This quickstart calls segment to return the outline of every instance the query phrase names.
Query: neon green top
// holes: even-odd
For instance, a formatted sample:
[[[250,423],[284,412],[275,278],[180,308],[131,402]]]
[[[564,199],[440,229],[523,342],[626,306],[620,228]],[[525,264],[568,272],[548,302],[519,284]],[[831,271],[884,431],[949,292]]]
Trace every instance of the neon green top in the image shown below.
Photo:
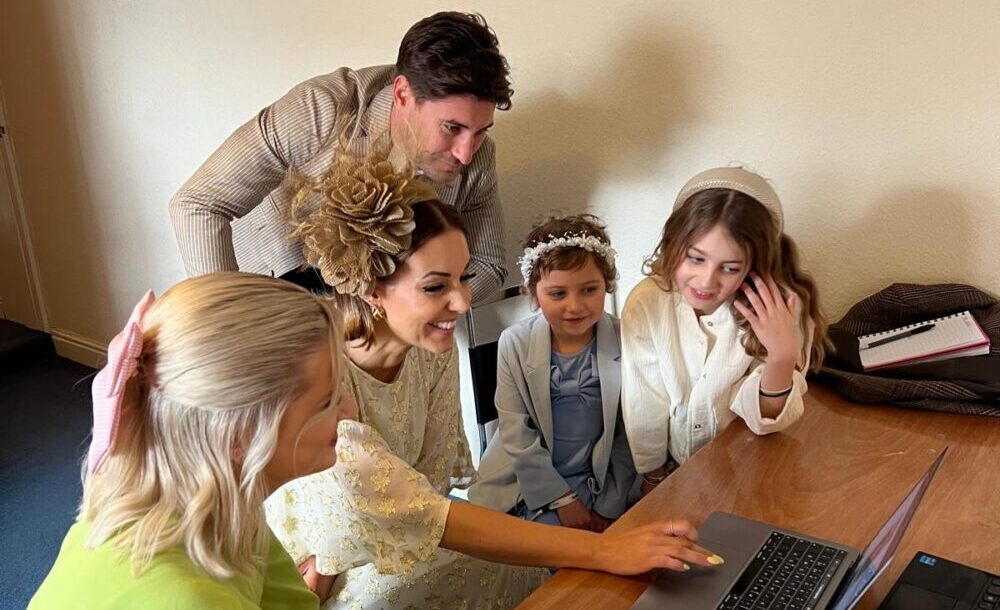
[[[221,581],[208,575],[190,559],[181,546],[158,554],[138,577],[133,577],[130,564],[123,550],[107,542],[94,549],[85,549],[83,545],[90,524],[78,522],[69,529],[54,565],[28,606],[28,610],[63,610],[67,608],[86,608],[90,610],[110,610],[138,608],[145,610],[318,610],[318,597],[308,590],[290,557],[269,530],[270,545],[265,567],[257,577],[236,576]]]

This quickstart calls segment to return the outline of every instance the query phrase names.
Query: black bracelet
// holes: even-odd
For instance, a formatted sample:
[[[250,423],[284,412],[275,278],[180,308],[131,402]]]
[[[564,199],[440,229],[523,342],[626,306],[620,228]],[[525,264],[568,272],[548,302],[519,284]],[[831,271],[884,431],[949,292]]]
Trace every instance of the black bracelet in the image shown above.
[[[770,392],[766,391],[761,388],[759,390],[759,395],[770,398],[776,398],[785,396],[791,393],[794,386],[794,383],[786,389],[778,392]]]

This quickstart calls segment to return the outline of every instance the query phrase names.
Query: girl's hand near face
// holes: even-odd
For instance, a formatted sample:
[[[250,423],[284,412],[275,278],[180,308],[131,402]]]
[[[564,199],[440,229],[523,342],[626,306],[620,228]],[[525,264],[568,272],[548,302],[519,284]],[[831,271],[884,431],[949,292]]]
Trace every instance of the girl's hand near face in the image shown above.
[[[800,323],[795,314],[799,297],[794,292],[790,292],[787,297],[783,296],[780,289],[771,277],[763,278],[755,273],[751,273],[741,288],[750,304],[750,308],[738,300],[733,301],[734,307],[746,318],[755,334],[767,351],[769,361],[777,361],[794,365],[798,359]],[[747,282],[752,282],[756,289],[751,288]]]
[[[734,301],[734,306],[747,320],[756,336],[767,351],[766,361],[760,383],[759,409],[762,417],[774,419],[780,417],[784,409],[788,394],[794,383],[794,372],[799,355],[799,322],[795,313],[799,297],[793,292],[785,298],[772,278],[763,278],[752,272],[748,281],[753,281],[756,291],[745,283],[742,288],[750,304],[750,308],[738,301]],[[779,392],[769,397],[765,392]]]

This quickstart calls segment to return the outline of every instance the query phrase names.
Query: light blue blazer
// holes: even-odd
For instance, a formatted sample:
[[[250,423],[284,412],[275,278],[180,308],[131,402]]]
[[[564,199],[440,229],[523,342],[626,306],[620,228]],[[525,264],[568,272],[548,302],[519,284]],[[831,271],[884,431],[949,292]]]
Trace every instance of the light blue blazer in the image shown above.
[[[552,464],[550,449],[553,443],[552,412],[550,391],[551,361],[551,330],[543,315],[538,314],[506,329],[499,338],[497,382],[495,401],[499,417],[499,430],[490,441],[479,468],[480,481],[469,490],[470,502],[507,512],[522,498],[530,510],[539,510],[571,490]],[[593,477],[589,482],[594,500],[594,510],[607,518],[618,518],[637,497],[638,482],[626,437],[620,409],[621,376],[620,321],[606,312],[596,326],[596,355],[601,387],[605,430],[593,449],[592,460]]]

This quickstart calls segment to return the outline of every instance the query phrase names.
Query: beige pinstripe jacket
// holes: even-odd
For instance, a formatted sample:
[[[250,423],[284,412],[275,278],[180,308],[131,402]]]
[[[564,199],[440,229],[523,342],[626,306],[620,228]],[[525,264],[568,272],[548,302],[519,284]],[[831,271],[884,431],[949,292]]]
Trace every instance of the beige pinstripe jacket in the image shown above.
[[[305,176],[318,176],[330,166],[339,141],[338,116],[357,116],[353,141],[363,154],[370,142],[387,133],[392,102],[391,83],[396,73],[392,64],[353,70],[346,68],[302,82],[231,134],[170,200],[169,211],[187,274],[197,275],[220,270],[240,270],[278,276],[298,267],[304,263],[300,245],[287,239],[288,228],[284,218],[292,193],[284,181],[291,167]],[[471,271],[477,273],[471,284],[474,300],[491,293],[505,280],[502,213],[498,202],[494,144],[488,136],[470,163],[453,182],[438,186],[441,201],[456,207],[470,233]]]

